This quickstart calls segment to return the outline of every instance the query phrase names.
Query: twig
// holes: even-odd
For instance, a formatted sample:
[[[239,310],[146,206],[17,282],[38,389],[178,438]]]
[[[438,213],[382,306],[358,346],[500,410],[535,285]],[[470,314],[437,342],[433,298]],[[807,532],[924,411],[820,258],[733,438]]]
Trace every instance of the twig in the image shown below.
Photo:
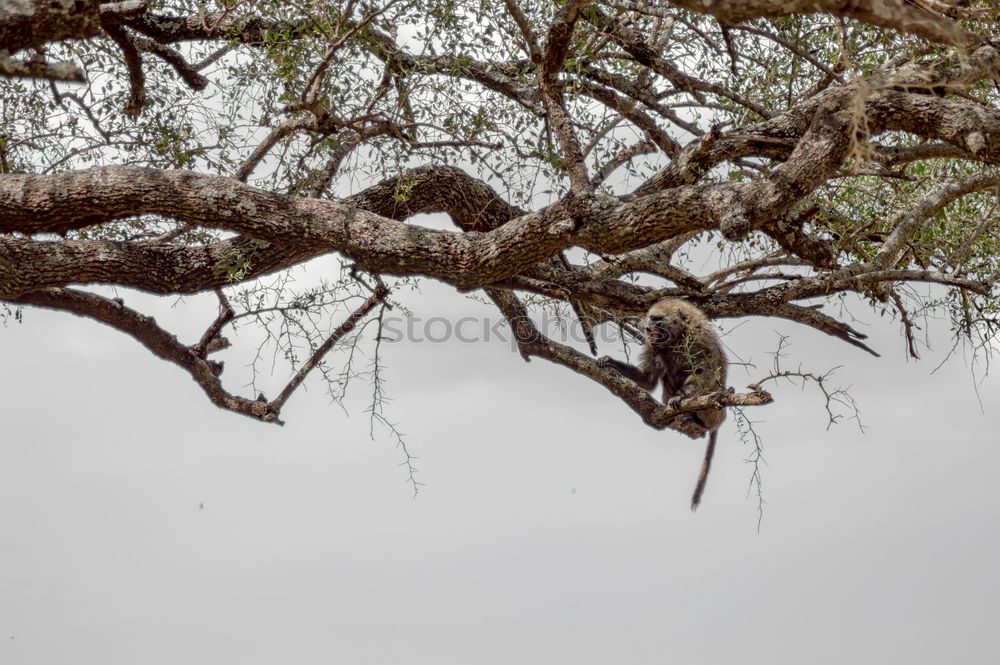
[[[361,319],[377,305],[383,301],[388,291],[383,285],[379,285],[371,296],[357,309],[317,348],[309,359],[304,363],[282,391],[271,403],[275,409],[279,410],[312,369],[317,365],[325,354],[345,335],[350,332]]]

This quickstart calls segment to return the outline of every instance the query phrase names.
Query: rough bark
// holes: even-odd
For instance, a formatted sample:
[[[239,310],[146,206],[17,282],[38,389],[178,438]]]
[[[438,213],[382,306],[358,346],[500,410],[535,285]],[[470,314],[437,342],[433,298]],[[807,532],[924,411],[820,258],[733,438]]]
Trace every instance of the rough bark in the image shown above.
[[[13,52],[25,48],[41,46],[48,42],[69,39],[82,39],[96,36],[100,30],[100,0],[0,0],[0,48]]]

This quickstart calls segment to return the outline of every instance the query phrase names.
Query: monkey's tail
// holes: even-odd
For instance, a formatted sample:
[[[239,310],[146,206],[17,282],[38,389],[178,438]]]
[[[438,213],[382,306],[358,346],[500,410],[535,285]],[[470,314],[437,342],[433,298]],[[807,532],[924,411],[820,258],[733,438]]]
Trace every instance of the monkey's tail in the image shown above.
[[[701,471],[691,501],[691,510],[695,511],[699,505],[705,488],[716,444],[717,434],[717,430],[713,430],[710,434]]]

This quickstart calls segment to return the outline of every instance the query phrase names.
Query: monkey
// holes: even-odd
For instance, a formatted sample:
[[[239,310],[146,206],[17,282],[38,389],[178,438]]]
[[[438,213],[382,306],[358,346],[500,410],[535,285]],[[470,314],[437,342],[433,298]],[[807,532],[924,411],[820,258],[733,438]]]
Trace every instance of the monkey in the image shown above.
[[[725,389],[727,360],[718,337],[704,313],[694,305],[678,298],[666,298],[655,303],[648,311],[644,319],[645,342],[638,367],[604,356],[597,362],[603,367],[612,367],[647,390],[652,390],[662,381],[662,402],[668,406],[675,407],[684,399],[701,394]],[[691,501],[692,511],[698,508],[707,479],[715,449],[718,429],[726,415],[723,408],[710,408],[678,415],[680,421],[692,421],[709,432],[709,438],[700,474]]]

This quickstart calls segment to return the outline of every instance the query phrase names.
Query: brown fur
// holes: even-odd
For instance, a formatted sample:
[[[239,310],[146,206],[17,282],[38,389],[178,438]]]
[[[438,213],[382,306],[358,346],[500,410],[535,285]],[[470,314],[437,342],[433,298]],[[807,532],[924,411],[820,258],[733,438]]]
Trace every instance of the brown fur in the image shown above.
[[[689,302],[669,297],[656,303],[647,312],[644,322],[646,342],[637,368],[606,357],[601,359],[601,365],[614,367],[624,375],[650,390],[662,383],[662,401],[668,405],[675,405],[686,398],[725,389],[727,361],[719,340],[703,312]],[[683,414],[677,418],[692,420],[709,431],[709,440],[700,475],[692,499],[692,511],[698,506],[704,489],[715,448],[717,431],[725,416],[724,409],[711,408]]]

